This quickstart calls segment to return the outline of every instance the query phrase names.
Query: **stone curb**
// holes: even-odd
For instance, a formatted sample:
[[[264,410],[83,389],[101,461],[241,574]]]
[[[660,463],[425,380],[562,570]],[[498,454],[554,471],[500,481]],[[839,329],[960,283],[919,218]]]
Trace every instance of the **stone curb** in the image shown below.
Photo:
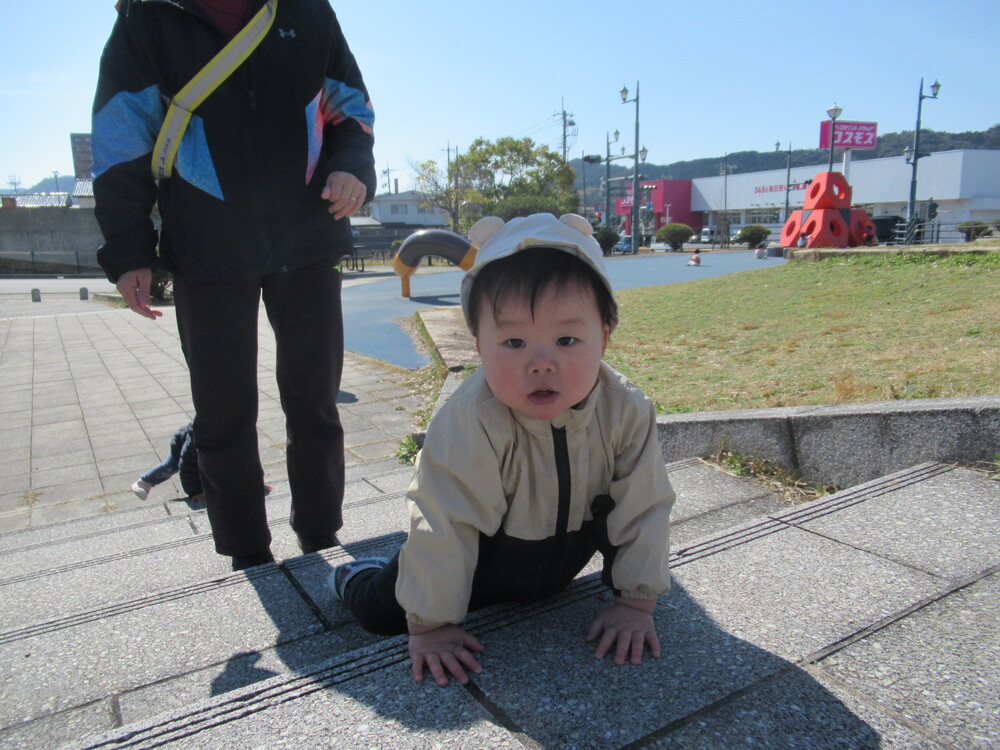
[[[666,462],[692,457],[708,457],[723,449],[766,460],[800,475],[806,482],[850,487],[928,460],[969,464],[992,461],[1000,450],[1000,396],[912,400],[824,406],[741,410],[665,415],[657,418],[659,437]]]

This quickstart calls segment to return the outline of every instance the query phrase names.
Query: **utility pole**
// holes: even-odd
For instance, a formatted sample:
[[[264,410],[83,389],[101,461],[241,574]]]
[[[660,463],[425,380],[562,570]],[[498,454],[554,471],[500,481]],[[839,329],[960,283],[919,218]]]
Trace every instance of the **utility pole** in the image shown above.
[[[383,185],[385,188],[387,193],[392,193],[391,186],[392,183],[391,178],[391,173],[397,171],[402,171],[398,169],[391,169],[388,163],[386,169],[380,173],[385,179]],[[398,193],[398,183],[397,188],[395,192]]]
[[[454,188],[449,202],[450,206],[453,210],[450,211],[452,226],[452,231],[457,233],[459,230],[459,212],[461,207],[459,199],[459,187],[460,183],[459,174],[459,151],[456,145],[455,154],[454,181]],[[448,150],[448,165],[445,179],[447,184],[450,180],[452,170],[450,144]]]
[[[576,128],[576,123],[572,118],[574,113],[569,113],[565,110],[564,101],[561,99],[562,109],[560,114],[562,121],[562,153],[564,164],[567,162],[568,142],[568,127]],[[574,131],[571,135],[575,135]]]

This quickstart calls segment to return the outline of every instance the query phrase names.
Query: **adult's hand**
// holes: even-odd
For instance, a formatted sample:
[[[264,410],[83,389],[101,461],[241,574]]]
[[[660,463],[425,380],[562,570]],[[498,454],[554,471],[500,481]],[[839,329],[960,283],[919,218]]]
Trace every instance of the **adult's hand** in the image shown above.
[[[363,206],[367,191],[365,185],[350,173],[337,171],[330,174],[322,193],[322,198],[331,202],[328,212],[338,219],[354,215]]]
[[[139,269],[124,273],[120,276],[116,285],[118,290],[132,311],[150,319],[154,320],[163,315],[162,311],[153,309],[149,305],[152,274],[151,269]]]

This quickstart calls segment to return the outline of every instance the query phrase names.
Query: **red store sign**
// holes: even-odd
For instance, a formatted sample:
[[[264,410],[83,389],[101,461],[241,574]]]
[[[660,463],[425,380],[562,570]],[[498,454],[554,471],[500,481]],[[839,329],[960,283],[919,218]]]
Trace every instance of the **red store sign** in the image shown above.
[[[849,149],[872,150],[877,147],[877,122],[870,122],[837,121],[835,130],[834,147],[840,149]],[[820,125],[820,136],[819,149],[830,149],[831,120],[823,120]]]

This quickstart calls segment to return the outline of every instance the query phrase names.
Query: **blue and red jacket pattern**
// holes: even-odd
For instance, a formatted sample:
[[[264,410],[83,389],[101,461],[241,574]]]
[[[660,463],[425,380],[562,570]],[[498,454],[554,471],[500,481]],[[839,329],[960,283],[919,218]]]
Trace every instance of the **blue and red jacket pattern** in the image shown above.
[[[333,220],[320,193],[332,171],[350,172],[365,184],[370,198],[375,190],[373,111],[361,73],[327,0],[287,0],[279,3],[274,25],[255,51],[194,113],[179,148],[172,178],[156,182],[151,171],[152,151],[170,100],[229,41],[193,0],[124,0],[102,56],[92,122],[95,210],[105,241],[97,257],[112,282],[129,270],[160,267],[202,281],[245,278],[290,270],[327,259],[335,263],[352,248],[349,219]],[[150,215],[158,204],[160,221],[157,229]],[[263,6],[263,0],[250,0],[251,14]]]

